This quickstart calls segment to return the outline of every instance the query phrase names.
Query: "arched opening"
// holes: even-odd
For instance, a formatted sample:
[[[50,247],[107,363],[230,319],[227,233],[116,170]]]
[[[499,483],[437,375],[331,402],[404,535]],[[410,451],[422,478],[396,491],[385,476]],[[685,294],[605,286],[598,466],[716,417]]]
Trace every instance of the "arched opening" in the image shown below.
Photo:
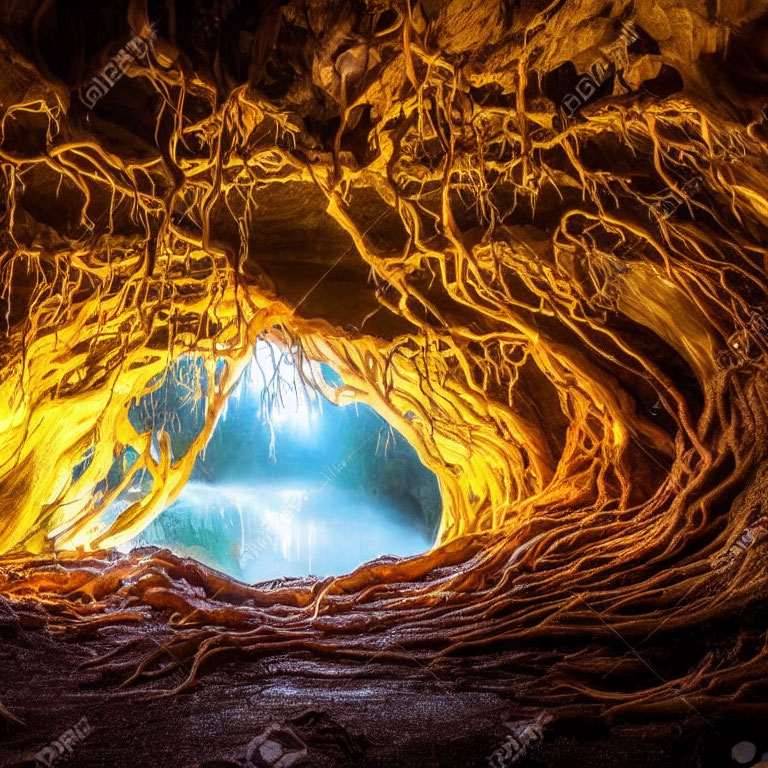
[[[440,496],[436,476],[421,464],[414,448],[366,404],[336,405],[322,394],[321,388],[343,385],[341,378],[328,366],[299,361],[294,350],[260,339],[204,450],[197,457],[189,479],[178,498],[165,508],[140,534],[121,546],[123,552],[146,545],[165,547],[251,583],[287,576],[325,576],[349,572],[360,564],[384,555],[409,556],[421,553],[433,545],[440,520]],[[184,455],[205,421],[203,402],[195,393],[209,385],[200,361],[186,355],[157,379],[157,387],[131,406],[130,420],[138,432],[152,432],[156,450],[160,432],[169,433],[173,457]],[[142,469],[106,512],[109,522],[148,492],[153,478]],[[121,482],[134,457],[126,451],[113,467],[105,486],[115,486]]]

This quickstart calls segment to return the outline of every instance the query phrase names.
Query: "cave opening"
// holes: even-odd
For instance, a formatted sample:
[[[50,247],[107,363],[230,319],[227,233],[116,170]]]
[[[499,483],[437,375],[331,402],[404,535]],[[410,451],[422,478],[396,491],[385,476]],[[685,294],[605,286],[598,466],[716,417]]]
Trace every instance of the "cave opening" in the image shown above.
[[[126,554],[136,547],[161,546],[251,583],[284,577],[323,576],[352,571],[359,564],[384,556],[406,557],[419,554],[433,546],[440,519],[441,506],[437,477],[421,463],[414,448],[368,405],[357,403],[338,405],[325,397],[315,381],[320,376],[325,389],[344,386],[342,380],[329,365],[300,360],[295,350],[260,338],[254,347],[253,356],[228,399],[208,443],[196,458],[190,477],[178,496],[137,535],[119,547]],[[197,393],[209,386],[202,360],[186,354],[156,378],[154,388],[131,406],[130,421],[138,433],[153,433],[152,451],[157,458],[159,434],[168,431],[173,461],[183,457],[205,421],[204,399]],[[109,525],[134,502],[145,497],[153,482],[149,472],[142,469],[106,509],[104,519]],[[120,484],[138,454],[128,449],[119,454],[99,492],[106,493]]]

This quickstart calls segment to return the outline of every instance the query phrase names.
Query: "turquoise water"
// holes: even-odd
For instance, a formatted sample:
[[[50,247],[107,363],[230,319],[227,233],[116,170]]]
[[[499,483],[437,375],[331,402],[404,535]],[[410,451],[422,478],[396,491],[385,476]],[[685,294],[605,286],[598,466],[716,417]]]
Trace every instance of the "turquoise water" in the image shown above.
[[[367,405],[334,406],[315,390],[303,388],[294,365],[273,346],[260,341],[252,364],[235,391],[182,495],[124,549],[147,544],[166,547],[252,583],[284,576],[342,574],[379,555],[409,556],[425,551],[433,543],[440,515],[440,497],[436,477],[421,464],[413,448]],[[163,428],[171,434],[174,455],[180,455],[203,424],[202,403],[188,396],[193,378],[202,370],[193,360],[179,362],[172,377],[151,396],[134,405],[130,417],[139,430]],[[112,516],[144,493],[150,480],[146,475],[113,506]],[[123,455],[106,484],[114,485],[134,457]],[[324,366],[323,376],[332,386],[341,383],[337,376]]]

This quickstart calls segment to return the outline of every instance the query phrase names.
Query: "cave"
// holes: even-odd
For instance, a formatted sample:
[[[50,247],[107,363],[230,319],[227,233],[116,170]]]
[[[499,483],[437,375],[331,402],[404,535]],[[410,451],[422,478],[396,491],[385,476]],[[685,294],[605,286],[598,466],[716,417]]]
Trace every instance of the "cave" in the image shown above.
[[[0,0],[0,763],[8,767],[262,768],[372,766],[709,767],[768,766],[768,0],[104,0]],[[336,516],[324,550],[338,560],[285,560],[262,572],[267,548],[244,521],[265,520],[282,492],[299,523],[308,486],[265,479],[282,458],[310,459],[334,486],[350,452],[360,464],[341,497],[318,492],[307,528]],[[287,441],[277,428],[290,398],[359,419],[312,449],[315,425]],[[369,508],[378,504],[406,519],[420,538],[392,549]],[[255,390],[253,368],[267,355],[290,361],[294,376],[284,391],[276,364]],[[351,560],[340,557],[366,531],[374,542]],[[198,504],[222,522],[191,526]],[[251,487],[226,473],[246,464]]]

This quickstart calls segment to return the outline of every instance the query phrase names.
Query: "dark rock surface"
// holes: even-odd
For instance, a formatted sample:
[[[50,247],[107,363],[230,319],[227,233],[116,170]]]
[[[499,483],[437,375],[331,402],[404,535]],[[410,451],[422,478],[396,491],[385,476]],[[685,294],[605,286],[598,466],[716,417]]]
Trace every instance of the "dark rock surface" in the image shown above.
[[[137,631],[108,629],[98,639],[74,642],[59,640],[43,629],[21,629],[0,644],[0,695],[7,708],[25,724],[0,726],[0,767],[13,768],[34,767],[35,755],[85,718],[91,731],[54,764],[92,768],[213,768],[284,765],[330,768],[349,766],[446,768],[494,765],[569,768],[576,765],[630,768],[726,767],[732,764],[729,750],[740,739],[758,740],[766,730],[742,711],[708,722],[694,713],[683,721],[623,722],[608,726],[582,719],[542,725],[542,741],[532,740],[516,762],[508,751],[506,762],[490,762],[490,757],[504,746],[513,730],[533,721],[530,711],[488,679],[442,679],[419,666],[412,670],[290,660],[230,664],[205,677],[192,691],[172,696],[159,696],[149,688],[118,688],[119,682],[77,667],[84,662],[108,652],[124,640],[134,639],[139,647],[162,643],[165,630],[145,624]],[[294,755],[297,762],[276,762]]]

